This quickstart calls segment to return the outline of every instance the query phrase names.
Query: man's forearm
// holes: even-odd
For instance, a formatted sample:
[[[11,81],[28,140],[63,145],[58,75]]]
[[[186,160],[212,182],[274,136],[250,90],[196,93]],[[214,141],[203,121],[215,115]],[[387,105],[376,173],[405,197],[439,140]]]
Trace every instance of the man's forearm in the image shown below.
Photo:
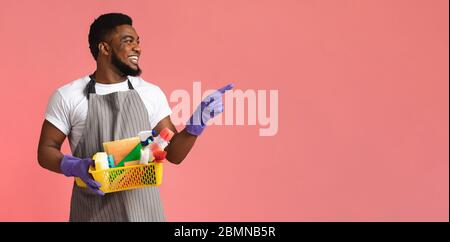
[[[190,151],[194,144],[197,138],[197,136],[192,135],[188,133],[184,128],[182,131],[174,135],[168,147],[165,149],[168,153],[166,158],[172,163],[176,164],[180,164],[185,158]]]
[[[63,155],[58,148],[52,147],[47,146],[45,147],[39,148],[38,153],[38,160],[40,165],[44,168],[57,173],[62,173],[60,169],[61,159],[62,161]]]

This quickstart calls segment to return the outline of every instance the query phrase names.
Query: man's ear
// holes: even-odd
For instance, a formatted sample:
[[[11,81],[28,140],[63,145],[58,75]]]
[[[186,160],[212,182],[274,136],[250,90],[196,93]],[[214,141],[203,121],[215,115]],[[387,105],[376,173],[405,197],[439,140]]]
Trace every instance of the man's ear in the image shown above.
[[[110,46],[105,42],[101,42],[98,44],[99,52],[104,55],[109,56],[110,52]]]

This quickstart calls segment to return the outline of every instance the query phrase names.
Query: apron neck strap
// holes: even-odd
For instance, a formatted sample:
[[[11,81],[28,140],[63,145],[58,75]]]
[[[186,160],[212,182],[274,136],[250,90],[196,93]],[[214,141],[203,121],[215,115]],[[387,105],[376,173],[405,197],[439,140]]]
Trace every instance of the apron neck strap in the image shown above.
[[[90,80],[85,89],[85,94],[87,98],[88,100],[89,98],[89,94],[94,94],[96,93],[95,86],[96,81],[95,80],[91,74],[90,79]],[[134,88],[129,79],[128,77],[127,80],[129,90],[134,90]]]

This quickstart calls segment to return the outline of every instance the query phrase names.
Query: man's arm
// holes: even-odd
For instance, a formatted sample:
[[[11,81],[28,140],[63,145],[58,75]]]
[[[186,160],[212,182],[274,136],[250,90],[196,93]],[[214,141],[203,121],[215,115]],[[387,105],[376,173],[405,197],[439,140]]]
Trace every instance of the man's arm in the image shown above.
[[[223,111],[222,95],[227,91],[232,89],[234,85],[232,83],[218,89],[204,99],[202,101],[193,114],[187,123],[185,128],[182,132],[178,133],[169,116],[161,120],[154,129],[159,134],[161,130],[167,127],[175,133],[170,144],[166,147],[167,155],[166,159],[175,164],[180,164],[187,155],[193,146],[197,138],[203,131],[206,127],[206,123]]]
[[[192,135],[188,133],[185,129],[180,132],[177,131],[170,118],[170,116],[168,116],[161,120],[154,129],[159,134],[161,130],[167,127],[174,132],[174,135],[170,142],[170,144],[166,147],[165,151],[167,151],[167,160],[175,164],[180,164],[185,158],[190,151],[194,144],[197,138],[197,136]]]
[[[54,172],[62,173],[60,169],[60,165],[63,155],[60,151],[63,142],[66,137],[66,135],[53,125],[49,122],[46,119],[43,123],[38,147],[38,162],[42,167]]]

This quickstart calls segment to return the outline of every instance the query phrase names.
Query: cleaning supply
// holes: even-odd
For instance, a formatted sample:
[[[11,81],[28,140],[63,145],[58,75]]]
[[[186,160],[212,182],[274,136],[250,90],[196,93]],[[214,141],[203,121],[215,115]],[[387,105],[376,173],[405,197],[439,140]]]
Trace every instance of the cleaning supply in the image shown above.
[[[121,160],[116,166],[116,167],[120,167],[124,166],[124,163],[131,161],[140,160],[141,155],[141,151],[142,147],[141,143],[139,143]]]
[[[161,162],[165,160],[167,153],[166,151],[160,150],[155,150],[154,149],[153,154],[155,158],[154,162]]]
[[[150,149],[149,145],[148,145],[141,149],[141,153],[140,162],[139,164],[148,164],[148,163],[153,161],[154,159],[154,157],[152,151]]]
[[[154,138],[154,143],[159,146],[159,150],[164,150],[167,146],[172,138],[174,134],[174,132],[167,128],[164,128],[156,138]],[[153,145],[153,150],[157,150],[158,149],[154,146]]]
[[[139,164],[147,164],[152,161],[153,161],[154,158],[152,153],[150,150],[150,144],[154,141],[153,137],[154,133],[153,131],[143,131],[138,134],[141,143],[140,157],[139,161],[140,160]]]
[[[123,139],[114,141],[104,142],[103,145],[104,150],[107,154],[112,155],[113,155],[116,168],[120,162],[137,146],[140,142],[139,137],[133,137],[131,138]]]
[[[170,129],[166,128],[164,128],[157,137],[154,138],[154,142],[150,145],[151,151],[152,154],[153,152],[154,160],[155,162],[159,163],[166,159],[167,153],[167,152],[163,150],[168,146],[169,142],[172,138],[174,134]]]
[[[113,155],[108,155],[108,162],[109,168],[114,168],[115,166]]]
[[[152,131],[142,131],[138,133],[138,138],[139,136],[142,147],[148,146],[152,141],[153,143],[154,130],[150,130]]]
[[[97,152],[94,157],[95,163],[95,169],[98,170],[102,170],[109,169],[108,156],[106,152]]]

